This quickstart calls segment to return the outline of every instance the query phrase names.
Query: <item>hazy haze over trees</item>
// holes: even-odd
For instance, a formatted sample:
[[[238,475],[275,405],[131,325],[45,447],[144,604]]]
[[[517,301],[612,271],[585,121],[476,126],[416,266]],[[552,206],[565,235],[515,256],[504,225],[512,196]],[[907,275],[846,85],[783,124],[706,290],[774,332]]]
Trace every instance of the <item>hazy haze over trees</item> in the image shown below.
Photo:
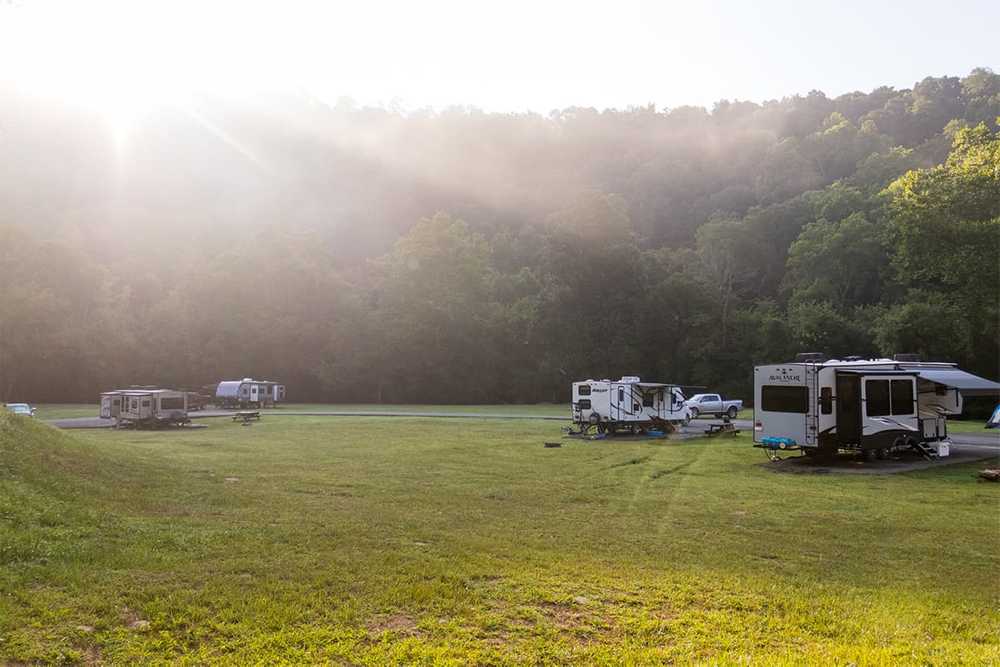
[[[631,374],[745,394],[755,362],[781,361],[800,350],[869,355],[906,351],[954,361],[990,377],[998,375],[1000,329],[1000,76],[979,68],[965,77],[928,77],[905,91],[886,87],[829,98],[819,91],[760,104],[723,100],[712,108],[563,109],[547,115],[487,113],[465,108],[404,113],[343,103],[330,107],[307,97],[201,98],[190,108],[163,108],[113,132],[103,118],[82,109],[2,91],[0,102],[0,400],[94,400],[98,391],[135,383],[193,387],[247,375],[285,381],[294,399],[353,401],[488,402],[562,401],[571,380]]]

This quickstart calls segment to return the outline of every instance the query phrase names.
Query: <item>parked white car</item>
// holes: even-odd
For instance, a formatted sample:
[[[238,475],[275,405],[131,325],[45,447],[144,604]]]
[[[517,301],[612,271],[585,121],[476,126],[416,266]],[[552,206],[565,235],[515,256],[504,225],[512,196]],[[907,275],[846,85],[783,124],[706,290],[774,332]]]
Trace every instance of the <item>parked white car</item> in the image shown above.
[[[701,415],[711,414],[718,418],[728,416],[730,419],[735,418],[742,407],[742,400],[723,400],[719,394],[696,394],[686,401],[685,404],[690,410],[691,418],[695,418]]]
[[[6,409],[15,414],[23,415],[31,417],[35,415],[35,409],[26,403],[6,403],[5,405]]]

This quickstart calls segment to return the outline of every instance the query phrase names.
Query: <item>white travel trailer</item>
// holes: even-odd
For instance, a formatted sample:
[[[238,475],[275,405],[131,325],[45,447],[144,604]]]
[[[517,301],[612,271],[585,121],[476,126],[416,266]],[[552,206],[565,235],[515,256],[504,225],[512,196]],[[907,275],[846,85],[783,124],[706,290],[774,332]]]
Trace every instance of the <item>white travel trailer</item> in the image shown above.
[[[285,396],[285,386],[272,381],[257,381],[250,378],[246,378],[236,381],[221,381],[216,390],[216,398],[221,407],[241,408],[252,407],[258,408],[272,406],[284,400]]]
[[[913,355],[898,355],[893,359],[864,359],[849,357],[843,360],[827,360],[817,354],[802,354],[790,363],[754,367],[754,441],[757,446],[774,449],[800,448],[807,454],[840,449],[862,451],[867,458],[883,458],[895,449],[912,448],[929,458],[947,456],[949,447],[946,417],[962,413],[963,396],[1000,394],[1000,384],[960,370],[953,363],[921,362]]]
[[[187,411],[187,392],[164,389],[129,389],[101,393],[101,418],[114,419],[119,426],[141,426],[178,425],[189,422]]]
[[[626,376],[617,381],[605,379],[576,382],[572,383],[572,421],[585,430],[593,426],[600,432],[636,431],[661,425],[665,422],[673,424],[686,423],[690,418],[690,410],[685,404],[685,398],[679,385],[641,381],[639,377]]]

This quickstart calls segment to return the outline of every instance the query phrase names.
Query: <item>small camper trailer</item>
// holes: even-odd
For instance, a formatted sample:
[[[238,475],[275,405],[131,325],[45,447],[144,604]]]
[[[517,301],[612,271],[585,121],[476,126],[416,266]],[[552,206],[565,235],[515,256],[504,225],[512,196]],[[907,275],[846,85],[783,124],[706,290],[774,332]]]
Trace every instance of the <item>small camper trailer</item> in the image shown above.
[[[246,378],[236,381],[223,381],[218,384],[215,394],[218,405],[224,408],[254,408],[269,407],[283,401],[285,397],[285,386],[272,381],[258,381],[251,378]]]
[[[588,380],[572,383],[572,421],[585,430],[594,427],[601,433],[607,432],[614,433],[622,431],[634,432],[668,422],[673,424],[686,423],[690,418],[690,413],[679,385],[651,382],[642,382],[639,377],[626,376],[617,381],[607,380]]]
[[[177,425],[188,423],[187,404],[187,397],[185,392],[166,389],[128,389],[101,393],[101,418],[114,419],[119,426],[148,426]]]
[[[833,452],[839,449],[861,451],[868,458],[883,458],[893,451],[908,448],[917,450],[927,458],[947,456],[949,447],[946,417],[962,413],[963,396],[1000,394],[1000,384],[960,370],[953,363],[921,362],[913,355],[898,355],[893,359],[863,359],[855,357],[828,360],[819,354],[802,354],[789,363],[756,367],[754,373],[754,443],[760,447],[801,449],[808,454],[824,451]]]

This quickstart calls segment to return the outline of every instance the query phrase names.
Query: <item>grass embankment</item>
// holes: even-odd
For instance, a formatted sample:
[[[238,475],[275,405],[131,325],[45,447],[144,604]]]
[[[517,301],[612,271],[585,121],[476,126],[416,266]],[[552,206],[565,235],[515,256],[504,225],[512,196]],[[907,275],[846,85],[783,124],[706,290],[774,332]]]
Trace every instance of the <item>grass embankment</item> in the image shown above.
[[[676,442],[566,441],[561,449],[544,449],[541,442],[558,438],[557,426],[543,422],[294,418],[268,417],[251,428],[216,419],[207,429],[163,432],[100,431],[69,436],[27,419],[2,416],[0,427],[0,661],[98,660],[120,663],[166,660],[249,662],[617,662],[683,659],[801,663],[997,662],[1000,487],[974,481],[969,465],[884,477],[775,474],[758,465],[764,457],[744,439]]]

